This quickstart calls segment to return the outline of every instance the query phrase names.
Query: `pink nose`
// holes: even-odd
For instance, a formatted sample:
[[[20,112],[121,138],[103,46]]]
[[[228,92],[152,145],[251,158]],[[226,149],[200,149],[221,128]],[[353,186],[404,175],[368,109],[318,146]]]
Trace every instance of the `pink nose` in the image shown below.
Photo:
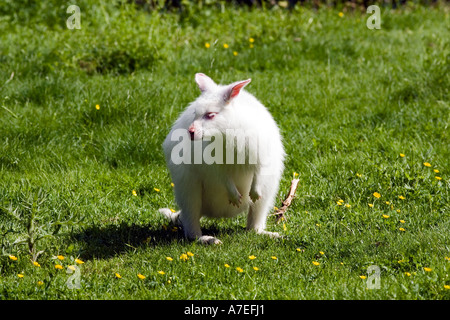
[[[195,139],[194,138],[195,131],[195,127],[192,125],[191,125],[188,130],[189,131],[191,140]]]

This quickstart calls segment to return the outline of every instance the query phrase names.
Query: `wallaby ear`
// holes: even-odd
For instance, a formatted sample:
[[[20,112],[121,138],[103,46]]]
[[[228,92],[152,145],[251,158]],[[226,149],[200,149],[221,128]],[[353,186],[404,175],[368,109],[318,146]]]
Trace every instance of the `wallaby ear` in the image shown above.
[[[195,80],[201,92],[205,92],[214,87],[217,86],[213,80],[204,74],[202,73],[196,73],[195,76]]]
[[[251,79],[247,79],[247,80],[240,81],[233,83],[228,86],[227,87],[225,92],[224,99],[225,101],[229,101],[231,99],[235,97],[240,93],[241,89],[251,82]]]

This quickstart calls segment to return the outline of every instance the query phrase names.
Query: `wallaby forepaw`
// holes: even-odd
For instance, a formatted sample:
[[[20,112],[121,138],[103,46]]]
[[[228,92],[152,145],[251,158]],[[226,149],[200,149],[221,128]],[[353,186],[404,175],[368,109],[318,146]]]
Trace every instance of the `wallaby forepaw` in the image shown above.
[[[198,238],[198,242],[203,243],[201,244],[212,245],[210,244],[219,245],[223,243],[218,239],[212,236],[202,236]]]
[[[231,195],[229,199],[229,203],[233,205],[234,206],[239,207],[241,204],[242,195],[238,192],[235,194]]]
[[[261,199],[261,195],[256,191],[254,190],[250,190],[250,191],[249,195],[251,199],[254,203],[258,200]]]

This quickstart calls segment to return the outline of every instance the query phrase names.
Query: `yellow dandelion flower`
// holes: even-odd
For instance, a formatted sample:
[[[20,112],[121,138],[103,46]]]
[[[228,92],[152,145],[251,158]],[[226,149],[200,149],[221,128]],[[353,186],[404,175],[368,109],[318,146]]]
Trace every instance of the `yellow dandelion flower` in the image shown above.
[[[285,223],[283,223],[283,230],[286,231],[287,231],[287,227]]]
[[[74,265],[69,265],[68,268],[69,269],[73,271],[77,270],[76,269]]]
[[[36,261],[34,261],[33,264],[34,266],[39,267],[40,267],[40,264]]]
[[[174,213],[177,211],[171,208],[170,210],[173,214]]]
[[[256,256],[252,255],[251,254],[248,258],[251,260],[257,259],[256,258]]]
[[[356,176],[360,178],[362,177],[362,174],[358,173],[356,173]]]
[[[396,212],[399,213],[402,211],[399,209],[397,209]]]
[[[57,264],[53,267],[55,267],[55,269],[63,269],[63,266],[59,264]]]
[[[400,223],[405,223],[407,221],[403,220],[399,220]]]
[[[37,284],[38,286],[42,286],[44,283],[44,282],[40,280],[36,282],[38,283]]]
[[[364,279],[368,278],[364,275],[363,275],[359,276],[359,277],[364,280]]]
[[[343,204],[343,203],[338,201],[337,204],[337,205],[342,206]]]
[[[231,266],[228,264],[224,264],[225,267],[228,268]]]
[[[160,192],[160,189],[156,188],[153,189],[157,192]]]
[[[180,255],[180,260],[181,260],[185,261],[189,259],[187,254],[184,253]]]
[[[345,207],[350,208],[352,206],[350,204],[346,204]]]
[[[407,231],[405,229],[401,227],[400,229],[399,227],[399,231],[403,231],[401,232]]]
[[[260,270],[259,269],[259,268],[255,266],[252,268],[256,271]]]
[[[9,255],[10,260],[16,261],[19,259],[17,257],[13,255]]]
[[[23,278],[25,276],[23,274],[19,274],[17,275],[19,278]]]
[[[63,259],[64,261],[65,257],[61,255],[59,255],[58,254],[57,259],[62,261]]]
[[[98,104],[97,103],[95,107],[97,111],[98,110],[100,109],[100,105]]]
[[[323,255],[325,254],[323,251],[319,251],[320,254]]]
[[[446,255],[445,260],[446,260],[450,261],[450,257],[447,257]]]
[[[250,43],[254,43],[255,39],[251,37],[250,36],[249,41]]]
[[[402,156],[402,158],[405,157],[405,154],[401,153],[399,154],[401,158]]]
[[[373,206],[373,204],[368,204],[368,206],[372,208]]]
[[[137,196],[137,194],[136,190],[132,190],[132,194],[133,196]]]
[[[377,192],[374,192],[373,195],[374,197],[379,198],[381,197],[381,194]]]
[[[409,277],[410,275],[411,277],[411,273],[409,272],[405,272],[404,274]]]
[[[171,186],[172,187],[174,187],[174,183],[172,181]]]
[[[123,278],[122,277],[119,273],[115,273],[115,277],[119,279]]]
[[[424,162],[423,165],[427,167],[431,167],[431,164],[427,162]]]
[[[388,201],[384,202],[388,205],[391,203]]]
[[[78,264],[82,264],[85,262],[77,258],[76,260],[75,258],[75,262]]]
[[[389,218],[389,215],[383,214],[382,217],[386,219]]]
[[[277,257],[275,256],[271,256],[271,259],[276,260],[277,260]]]
[[[147,277],[143,275],[139,273],[138,272],[137,277],[142,280],[146,278]]]
[[[165,272],[161,270],[157,272],[159,273],[158,274],[164,275],[165,273]]]
[[[237,266],[236,270],[241,273],[244,271],[242,268],[238,267]]]
[[[205,47],[208,48],[210,48],[210,43],[205,43]]]
[[[192,257],[195,255],[193,253],[188,251],[187,254],[188,256]]]
[[[173,258],[168,256],[168,257],[165,258],[169,261],[173,261]]]
[[[341,18],[345,15],[344,14],[343,12],[339,12],[338,16],[339,14],[339,18],[340,16]]]
[[[442,180],[442,178],[438,176],[435,176],[435,179],[440,180]]]
[[[430,272],[432,271],[432,268],[426,267],[422,268],[425,270],[423,271]]]
[[[437,169],[432,170],[436,173],[439,173],[439,170]]]
[[[236,56],[238,55],[238,52],[237,51],[233,51],[233,55]]]
[[[230,48],[229,47],[229,45],[225,43],[224,45],[223,43],[223,47],[226,49]]]
[[[449,290],[450,289],[450,285],[444,285],[444,289]]]
[[[407,199],[402,195],[398,196],[399,199],[403,200]]]
[[[300,252],[304,252],[304,249],[298,248],[296,248],[296,251]]]
[[[312,261],[312,264],[316,266],[319,266],[321,264],[317,261]]]

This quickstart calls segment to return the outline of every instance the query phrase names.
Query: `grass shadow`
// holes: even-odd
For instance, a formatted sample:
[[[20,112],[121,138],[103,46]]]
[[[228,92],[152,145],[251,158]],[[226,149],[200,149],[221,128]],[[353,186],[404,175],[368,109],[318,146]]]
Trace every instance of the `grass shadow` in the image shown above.
[[[80,255],[84,260],[96,258],[103,259],[110,258],[137,248],[144,247],[156,247],[167,246],[178,243],[187,243],[192,242],[184,237],[184,233],[181,227],[170,224],[166,226],[142,225],[122,223],[120,224],[112,224],[104,226],[91,226],[76,234],[72,235],[72,239],[81,244]],[[220,237],[226,234],[231,234],[243,231],[244,228],[237,226],[218,226],[209,224],[202,229],[203,234]]]

